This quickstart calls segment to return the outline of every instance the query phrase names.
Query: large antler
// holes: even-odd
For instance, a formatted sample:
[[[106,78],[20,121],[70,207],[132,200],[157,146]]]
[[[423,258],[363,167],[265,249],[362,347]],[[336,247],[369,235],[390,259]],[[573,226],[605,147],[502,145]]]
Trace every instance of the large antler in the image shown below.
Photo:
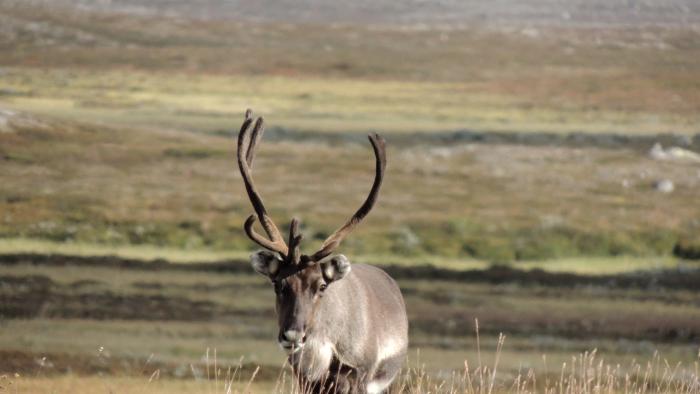
[[[301,259],[304,265],[310,264],[321,260],[329,255],[339,246],[342,241],[364,218],[370,211],[376,201],[382,182],[386,165],[385,140],[377,134],[373,133],[368,136],[374,151],[376,162],[376,169],[374,182],[368,196],[362,205],[346,223],[327,238],[317,252],[310,256],[302,256]]]
[[[261,116],[253,123],[252,112],[249,108],[245,114],[245,119],[239,132],[237,152],[239,169],[244,182],[247,193],[256,213],[249,216],[245,222],[244,229],[247,235],[255,242],[265,248],[278,253],[287,261],[289,255],[293,255],[300,239],[296,240],[296,219],[292,224],[295,239],[290,232],[290,245],[292,253],[289,249],[276,225],[268,216],[261,198],[256,189],[251,176],[251,168],[253,161],[256,144],[264,132],[264,122]],[[257,219],[260,223],[270,239],[257,233],[253,228]],[[297,245],[291,245],[293,240]]]

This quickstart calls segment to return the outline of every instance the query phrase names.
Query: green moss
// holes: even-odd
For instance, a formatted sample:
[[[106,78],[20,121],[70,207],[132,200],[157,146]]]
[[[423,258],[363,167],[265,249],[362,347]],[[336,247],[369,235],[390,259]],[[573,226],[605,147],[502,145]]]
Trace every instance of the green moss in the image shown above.
[[[673,254],[680,258],[692,260],[700,260],[700,236],[696,235],[697,236],[687,236],[683,237],[677,241],[673,248]]]
[[[371,233],[358,232],[343,242],[343,253],[359,255],[393,255],[401,257],[439,256],[443,258],[471,258],[486,261],[504,262],[545,260],[587,256],[657,256],[674,255],[687,258],[695,255],[699,242],[695,239],[667,230],[660,230],[653,233],[612,231],[596,233],[565,227],[543,229],[538,227],[530,228],[502,229],[487,231],[474,224],[458,225],[454,223],[416,223],[390,231],[378,231]],[[237,250],[247,250],[255,248],[238,224],[221,221],[212,222],[206,226],[198,220],[187,220],[173,223],[167,222],[107,222],[74,215],[63,220],[43,221],[22,226],[0,225],[0,236],[7,238],[17,236],[63,242],[70,241],[110,245],[147,245],[182,248],[205,248]],[[310,229],[314,235],[309,237],[304,244],[304,249],[313,249],[327,236],[326,232]]]
[[[0,150],[0,161],[6,161],[13,162],[21,164],[31,164],[36,161],[29,155],[21,152],[12,151],[8,151],[10,150],[4,151]]]

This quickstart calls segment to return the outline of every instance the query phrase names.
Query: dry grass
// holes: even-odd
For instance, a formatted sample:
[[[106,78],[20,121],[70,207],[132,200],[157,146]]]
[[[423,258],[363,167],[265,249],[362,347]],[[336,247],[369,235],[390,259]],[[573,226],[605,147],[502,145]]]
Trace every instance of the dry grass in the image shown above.
[[[180,393],[215,394],[270,393],[274,387],[274,383],[254,383],[246,390],[247,383],[232,382],[230,391],[228,390],[229,382],[225,381],[224,377],[217,383],[213,380],[192,380],[164,379],[154,375],[152,379],[137,377],[106,377],[69,375],[57,377],[29,377],[7,375],[0,377],[0,393],[15,394],[101,394],[122,393],[145,394],[176,394]]]
[[[35,375],[37,366],[32,360],[46,357],[56,365],[42,371],[51,376],[71,369],[80,374],[92,367],[120,371],[138,371],[151,354],[164,365],[160,369],[163,377],[181,375],[182,365],[201,362],[203,347],[217,348],[219,363],[233,365],[240,357],[262,368],[261,374],[266,382],[277,371],[284,356],[275,342],[274,294],[268,282],[250,269],[225,273],[191,267],[184,271],[179,263],[168,267],[84,265],[67,258],[55,264],[46,264],[27,258],[24,263],[0,265],[0,315],[6,316],[0,334],[0,372],[15,372],[5,352],[20,352],[28,356],[19,372]],[[570,287],[563,283],[542,285],[505,278],[499,283],[467,283],[451,280],[398,278],[406,302],[410,325],[411,356],[420,348],[420,359],[426,372],[433,375],[460,369],[467,358],[471,366],[477,364],[470,335],[475,317],[481,322],[481,346],[490,350],[497,348],[498,332],[509,335],[509,344],[500,354],[500,375],[512,377],[522,368],[539,366],[541,354],[547,354],[550,365],[568,364],[571,354],[596,348],[609,364],[628,365],[632,359],[647,360],[657,350],[673,364],[694,362],[698,350],[695,340],[700,332],[699,294],[691,289],[664,286],[651,291],[646,287],[617,288],[610,282]],[[94,358],[101,348],[111,361],[106,366]],[[481,357],[484,364],[493,364],[491,350]]]
[[[499,341],[494,364],[490,366],[482,365],[470,366],[466,361],[462,373],[453,373],[451,377],[446,379],[434,378],[419,369],[410,370],[402,376],[397,388],[390,391],[393,393],[434,394],[519,393],[558,393],[577,394],[610,393],[700,393],[700,379],[697,360],[693,366],[671,365],[657,355],[645,363],[634,362],[626,366],[607,363],[598,357],[595,350],[572,356],[570,363],[565,363],[551,371],[548,371],[546,355],[542,356],[542,369],[525,368],[514,377],[499,376],[498,357],[503,342]]]
[[[620,393],[640,394],[647,393],[700,394],[700,352],[697,360],[692,365],[672,364],[656,353],[647,361],[633,361],[626,365],[612,364],[599,357],[595,349],[571,356],[570,361],[548,367],[547,355],[542,355],[540,367],[523,367],[515,374],[502,373],[499,367],[500,356],[506,341],[506,337],[500,334],[495,349],[489,351],[493,364],[482,363],[482,352],[477,320],[476,325],[476,343],[477,363],[471,364],[465,360],[463,370],[446,371],[439,375],[428,373],[420,360],[420,354],[398,377],[388,392],[396,394],[475,394],[510,393],[556,393],[579,394]],[[145,377],[86,377],[71,375],[55,377],[22,377],[19,373],[0,375],[0,392],[17,393],[69,393],[76,394],[105,392],[156,393],[186,393],[197,392],[235,394],[259,393],[306,394],[307,390],[297,384],[289,366],[283,369],[274,382],[256,382],[259,367],[251,372],[241,372],[240,366],[227,366],[217,361],[216,351],[210,352],[208,348],[203,358],[204,368],[199,370],[192,366],[193,379],[176,380],[170,379],[161,379],[159,370],[144,366]]]

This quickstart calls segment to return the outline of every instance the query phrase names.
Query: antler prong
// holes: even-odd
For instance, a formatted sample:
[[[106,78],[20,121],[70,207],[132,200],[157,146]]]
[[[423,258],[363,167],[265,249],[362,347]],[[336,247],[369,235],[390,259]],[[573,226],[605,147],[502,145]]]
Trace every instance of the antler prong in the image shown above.
[[[262,136],[264,132],[264,121],[261,116],[256,122],[251,135],[248,141],[248,145],[246,155],[246,161],[248,165],[252,170],[252,166],[255,154],[255,148],[258,141]]]
[[[319,261],[332,253],[340,244],[345,237],[360,223],[373,207],[376,201],[382,183],[386,165],[386,159],[385,140],[375,132],[367,136],[374,150],[376,164],[375,171],[375,178],[369,194],[363,204],[355,213],[352,217],[347,220],[345,224],[338,229],[326,239],[319,250],[312,255],[304,258],[303,260],[307,260],[311,263]]]
[[[258,233],[254,230],[254,225],[257,220],[256,216],[253,214],[248,217],[244,224],[244,229],[249,238],[250,238],[261,246],[265,248],[270,250],[277,251],[284,255],[287,253],[283,253],[279,250],[286,249],[286,245],[282,242],[274,242],[266,238]]]
[[[264,121],[262,117],[258,118],[255,122],[252,132],[252,136],[250,135],[252,120],[252,111],[246,110],[245,119],[239,133],[237,153],[239,168],[247,193],[255,211],[257,218],[268,236],[269,241],[253,230],[254,219],[248,218],[244,227],[249,237],[254,241],[266,248],[279,253],[286,258],[288,253],[288,249],[279,230],[274,223],[268,216],[262,200],[256,189],[252,179],[250,164],[253,160],[255,146],[262,130]]]
[[[249,216],[245,222],[244,229],[247,235],[255,242],[265,248],[280,254],[287,265],[278,275],[289,275],[321,260],[329,255],[339,246],[342,241],[364,218],[372,209],[376,201],[381,187],[386,166],[386,152],[384,139],[374,132],[368,136],[374,152],[376,162],[375,177],[371,190],[361,207],[339,228],[326,239],[319,250],[312,255],[300,255],[299,245],[303,237],[299,232],[299,219],[293,218],[290,224],[288,244],[286,244],[278,228],[267,214],[262,200],[255,187],[251,175],[256,146],[264,131],[264,121],[261,116],[253,123],[252,110],[247,110],[238,138],[238,147],[237,152],[239,169],[245,185],[246,191],[256,213]],[[254,229],[255,221],[259,221],[268,238],[258,233]]]
[[[289,264],[296,265],[299,263],[299,247],[300,243],[303,238],[303,235],[299,234],[299,221],[297,218],[293,218],[291,222],[290,227],[288,245],[288,253],[287,260]]]

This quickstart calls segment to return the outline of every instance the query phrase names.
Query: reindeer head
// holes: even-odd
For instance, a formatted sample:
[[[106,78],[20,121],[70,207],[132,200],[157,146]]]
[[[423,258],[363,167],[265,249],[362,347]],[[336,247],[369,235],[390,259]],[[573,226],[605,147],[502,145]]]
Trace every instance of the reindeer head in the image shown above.
[[[342,255],[331,255],[349,233],[359,224],[372,208],[377,198],[381,185],[386,164],[385,141],[377,134],[368,135],[376,158],[376,169],[374,182],[368,196],[362,205],[351,218],[326,239],[319,250],[309,255],[300,253],[299,247],[303,237],[299,232],[299,222],[295,217],[291,221],[287,243],[277,227],[267,214],[261,198],[254,185],[251,174],[256,144],[264,132],[263,119],[260,117],[253,121],[252,112],[248,110],[239,134],[237,154],[239,167],[246,190],[255,212],[246,219],[244,226],[245,232],[252,240],[267,249],[251,254],[251,264],[256,271],[270,279],[275,289],[279,331],[278,339],[282,347],[291,352],[297,351],[303,347],[307,332],[313,329],[312,325],[318,306],[326,292],[333,293],[332,284],[346,276],[352,270],[348,259]],[[253,228],[258,220],[268,237],[258,234]]]

